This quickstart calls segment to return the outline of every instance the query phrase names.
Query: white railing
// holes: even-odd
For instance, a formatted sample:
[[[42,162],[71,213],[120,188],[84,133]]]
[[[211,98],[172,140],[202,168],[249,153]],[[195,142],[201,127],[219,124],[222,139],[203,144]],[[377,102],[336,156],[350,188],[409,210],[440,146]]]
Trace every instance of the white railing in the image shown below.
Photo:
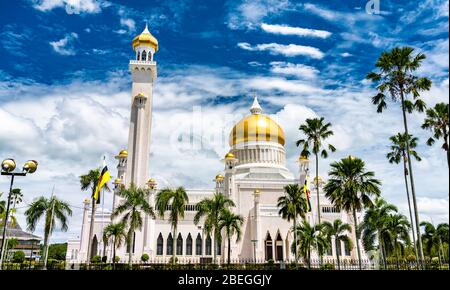
[[[135,65],[156,65],[156,62],[154,61],[150,61],[134,60],[130,60],[130,64]]]

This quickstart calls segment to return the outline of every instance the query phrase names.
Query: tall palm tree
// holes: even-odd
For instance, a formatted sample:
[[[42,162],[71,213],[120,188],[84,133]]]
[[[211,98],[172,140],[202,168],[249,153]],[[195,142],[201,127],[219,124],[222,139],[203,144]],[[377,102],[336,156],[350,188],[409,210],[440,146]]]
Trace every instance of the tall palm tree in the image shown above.
[[[212,234],[213,236],[214,245],[213,249],[214,263],[216,260],[216,252],[217,244],[221,239],[219,228],[220,216],[224,210],[235,206],[234,202],[229,198],[220,192],[216,192],[211,198],[206,198],[200,201],[197,205],[197,212],[194,218],[194,224],[198,224],[200,221],[200,219],[204,217],[204,230],[206,234]]]
[[[411,47],[396,47],[389,51],[383,52],[377,61],[375,65],[378,71],[369,72],[366,78],[377,83],[378,94],[372,97],[372,103],[377,106],[377,112],[382,113],[387,107],[387,100],[389,96],[395,102],[399,102],[402,110],[404,133],[409,136],[408,124],[406,113],[411,113],[414,111],[423,112],[426,106],[424,101],[420,97],[420,92],[429,90],[432,82],[427,78],[414,75],[415,71],[420,68],[422,61],[427,57],[421,53],[413,55],[414,49]],[[414,208],[416,232],[418,237],[418,248],[420,261],[423,262],[423,252],[419,226],[420,222],[416,199],[416,193],[415,189],[409,144],[407,141],[406,147],[408,167],[411,187],[412,199]]]
[[[228,209],[223,209],[220,214],[218,226],[218,232],[224,231],[228,241],[227,263],[229,266],[231,259],[231,239],[233,235],[236,235],[236,242],[240,241],[242,232],[241,229],[244,221],[242,216],[235,214]]]
[[[406,134],[399,133],[389,138],[391,141],[390,152],[386,156],[390,163],[394,163],[398,164],[403,160],[403,168],[405,184],[407,200],[411,226],[412,224],[411,230],[413,238],[415,254],[417,259],[419,258],[417,251],[416,242],[415,231],[413,226],[414,224],[413,216],[411,206],[409,189],[408,182],[407,156],[406,151],[406,143],[409,142],[409,150],[410,156],[413,156],[417,161],[421,161],[421,158],[418,154],[414,149],[417,145],[418,138],[414,137],[411,135],[407,136]]]
[[[123,198],[120,204],[115,209],[112,214],[112,218],[121,217],[121,223],[125,224],[127,228],[127,245],[129,252],[129,267],[132,268],[132,258],[134,246],[134,235],[136,230],[141,230],[142,228],[144,215],[150,215],[151,217],[155,217],[154,211],[148,200],[148,192],[146,189],[137,187],[132,183],[129,188],[121,188],[117,194]]]
[[[105,227],[103,235],[104,236],[103,240],[109,241],[112,237],[113,254],[112,258],[113,262],[113,269],[115,269],[116,257],[116,249],[120,247],[127,237],[126,229],[126,225],[123,223],[112,223]]]
[[[183,187],[179,187],[174,190],[169,188],[162,189],[156,196],[156,208],[160,217],[164,220],[165,211],[170,210],[169,218],[173,232],[172,259],[172,264],[175,264],[176,260],[176,252],[177,230],[178,223],[180,219],[184,219],[184,215],[185,207],[189,202],[188,195]]]
[[[450,167],[450,162],[449,139],[449,104],[441,103],[437,103],[434,108],[430,108],[426,110],[426,117],[422,126],[423,129],[427,129],[433,132],[433,136],[427,140],[427,144],[432,147],[436,140],[443,139],[442,149],[446,151],[447,155],[448,167]]]
[[[332,163],[329,173],[330,178],[324,187],[326,197],[339,209],[343,209],[348,212],[351,212],[353,217],[359,265],[360,269],[362,269],[361,255],[359,243],[360,235],[358,229],[358,223],[356,213],[366,208],[372,207],[373,203],[371,199],[372,196],[378,197],[380,194],[380,188],[381,182],[373,176],[376,175],[371,171],[366,171],[364,161],[351,155],[336,162]]]
[[[436,227],[432,224],[428,222],[424,221],[425,222],[421,222],[420,226],[424,227],[424,232],[422,237],[425,250],[431,258],[437,253],[440,263],[441,261],[441,252],[443,252],[443,241],[448,243],[449,237],[449,225],[446,223],[441,223]]]
[[[49,238],[56,226],[56,221],[58,221],[60,225],[60,230],[64,232],[68,230],[68,226],[67,221],[68,217],[72,215],[72,211],[68,203],[59,199],[55,196],[48,198],[41,196],[32,202],[25,212],[28,231],[34,232],[39,221],[44,216],[44,254],[43,258],[44,262],[44,268],[46,268],[48,245]]]
[[[393,205],[388,203],[380,197],[375,199],[373,206],[366,211],[364,215],[363,221],[361,224],[362,236],[363,246],[366,252],[368,251],[376,249],[375,243],[378,242],[378,247],[385,269],[387,266],[387,255],[386,251],[385,238],[388,232],[390,219],[390,215],[398,211],[397,207]]]
[[[92,247],[92,243],[94,228],[95,214],[96,206],[96,202],[93,196],[97,187],[100,176],[100,171],[98,168],[91,170],[86,174],[80,176],[80,184],[81,190],[85,191],[90,190],[91,192],[92,203],[91,206],[91,216],[89,234],[88,244],[87,257],[87,263],[90,263]],[[104,184],[104,190],[110,191],[108,184]]]
[[[305,124],[300,125],[299,129],[306,137],[306,139],[301,139],[296,142],[297,147],[302,145],[302,151],[301,155],[308,157],[312,152],[315,156],[315,184],[317,196],[317,206],[318,224],[321,224],[320,211],[319,185],[318,170],[319,165],[318,162],[318,158],[319,152],[322,158],[328,158],[328,153],[325,147],[332,152],[336,152],[336,148],[332,145],[325,146],[324,141],[335,133],[330,129],[332,123],[324,123],[324,117],[319,118],[306,119]]]
[[[396,256],[397,264],[398,266],[400,256],[398,251],[404,251],[405,247],[411,242],[409,235],[409,231],[411,226],[408,220],[405,215],[399,214],[394,214],[389,217],[388,229],[389,235],[395,256]]]
[[[309,269],[311,266],[311,250],[316,249],[319,255],[322,255],[325,250],[330,246],[327,238],[322,224],[310,225],[308,221],[302,219],[302,222],[297,226],[295,230],[298,238],[296,242],[297,243],[293,242],[291,248],[292,252],[296,251],[293,248],[297,247],[299,253],[306,261]]]
[[[277,205],[279,209],[279,214],[285,219],[289,222],[292,218],[293,224],[294,244],[297,244],[297,231],[295,230],[297,225],[297,218],[299,217],[304,218],[307,211],[307,203],[306,199],[303,195],[300,186],[297,184],[289,184],[284,187],[285,195],[278,198]],[[298,248],[294,246],[295,254],[295,261],[298,262]]]
[[[334,237],[335,241],[336,257],[337,259],[338,269],[340,269],[340,260],[339,255],[341,242],[345,244],[352,249],[353,245],[351,238],[345,233],[347,232],[351,233],[352,230],[350,224],[346,223],[343,223],[341,219],[337,219],[332,223],[326,221],[322,223],[324,228],[324,232],[325,232],[329,241]]]

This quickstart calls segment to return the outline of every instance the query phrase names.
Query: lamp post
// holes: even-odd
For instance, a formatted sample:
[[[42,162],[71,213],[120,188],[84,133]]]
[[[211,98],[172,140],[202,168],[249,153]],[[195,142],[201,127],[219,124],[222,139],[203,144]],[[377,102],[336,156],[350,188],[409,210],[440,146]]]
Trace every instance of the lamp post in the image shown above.
[[[2,237],[2,242],[0,258],[0,269],[2,269],[5,249],[6,243],[6,233],[8,221],[12,192],[14,180],[15,176],[24,176],[28,173],[32,174],[37,170],[38,162],[34,160],[30,160],[26,162],[23,166],[22,172],[13,172],[16,167],[16,163],[14,159],[8,158],[4,159],[1,165],[1,175],[11,176],[10,188],[7,200],[7,206],[5,214]]]

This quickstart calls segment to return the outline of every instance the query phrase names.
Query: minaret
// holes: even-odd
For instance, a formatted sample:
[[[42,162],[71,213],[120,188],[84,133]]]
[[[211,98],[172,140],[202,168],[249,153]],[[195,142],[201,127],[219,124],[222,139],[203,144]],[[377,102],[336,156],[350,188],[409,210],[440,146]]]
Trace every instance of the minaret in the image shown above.
[[[130,61],[129,66],[132,76],[131,114],[129,132],[127,167],[125,185],[128,186],[132,183],[140,187],[145,187],[148,175],[148,165],[152,113],[153,97],[153,83],[157,76],[156,62],[153,61],[154,55],[158,49],[158,41],[150,33],[146,24],[144,31],[133,39],[132,44],[135,54],[135,59]]]

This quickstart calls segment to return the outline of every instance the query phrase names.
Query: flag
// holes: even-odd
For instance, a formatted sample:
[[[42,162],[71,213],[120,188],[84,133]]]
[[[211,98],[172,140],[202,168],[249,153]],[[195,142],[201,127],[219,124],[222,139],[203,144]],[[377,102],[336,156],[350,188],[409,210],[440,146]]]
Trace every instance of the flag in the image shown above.
[[[109,181],[111,177],[105,162],[105,160],[103,160],[103,167],[97,183],[97,186],[95,191],[93,197],[96,201],[97,204],[101,203],[100,202],[100,191],[105,184]]]
[[[303,189],[305,196],[305,197],[307,201],[307,212],[310,212],[311,210],[310,194],[310,190],[308,181],[307,177],[306,177]]]

